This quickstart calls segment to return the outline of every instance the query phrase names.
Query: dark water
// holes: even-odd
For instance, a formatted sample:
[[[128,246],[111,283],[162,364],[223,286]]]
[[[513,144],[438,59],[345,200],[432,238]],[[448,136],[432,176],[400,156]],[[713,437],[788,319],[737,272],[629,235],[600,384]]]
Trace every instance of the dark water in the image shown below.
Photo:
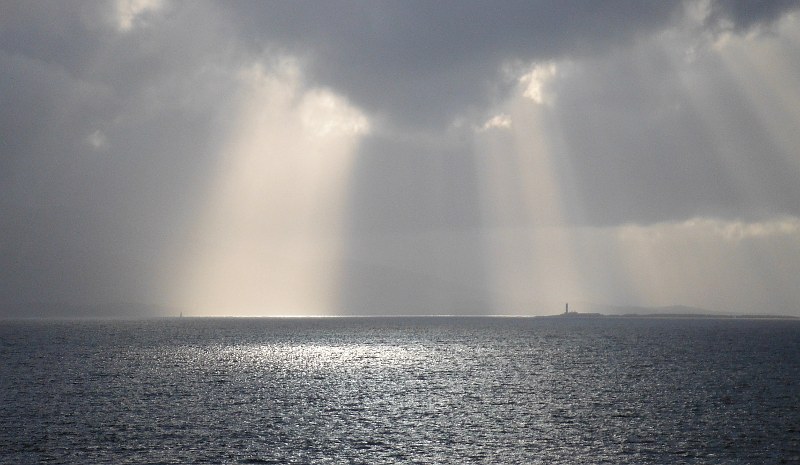
[[[444,318],[346,319],[196,319],[100,322],[0,322],[0,462],[7,463],[580,463],[800,463],[800,321],[740,320]]]

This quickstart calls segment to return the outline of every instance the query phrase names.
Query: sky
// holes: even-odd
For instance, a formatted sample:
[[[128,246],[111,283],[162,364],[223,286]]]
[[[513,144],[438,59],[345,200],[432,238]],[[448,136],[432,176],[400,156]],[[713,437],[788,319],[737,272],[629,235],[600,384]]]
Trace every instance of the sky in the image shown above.
[[[191,315],[544,314],[560,312],[567,300],[577,311],[592,304],[627,306],[693,306],[716,312],[800,314],[800,2],[787,0],[581,1],[369,1],[225,2],[153,0],[80,1],[0,2],[0,316],[46,308],[71,315],[82,311],[136,313],[142,308]]]

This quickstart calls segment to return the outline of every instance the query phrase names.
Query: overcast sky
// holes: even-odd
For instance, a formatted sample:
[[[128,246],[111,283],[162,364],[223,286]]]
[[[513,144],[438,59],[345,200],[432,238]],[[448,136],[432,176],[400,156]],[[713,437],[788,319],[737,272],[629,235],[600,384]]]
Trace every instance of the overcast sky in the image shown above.
[[[33,302],[119,308],[121,303],[161,306],[195,315],[434,314],[535,314],[559,312],[564,302],[651,306],[688,305],[720,312],[800,314],[800,1],[782,0],[452,2],[448,1],[176,2],[167,0],[65,1],[0,3],[0,317]]]

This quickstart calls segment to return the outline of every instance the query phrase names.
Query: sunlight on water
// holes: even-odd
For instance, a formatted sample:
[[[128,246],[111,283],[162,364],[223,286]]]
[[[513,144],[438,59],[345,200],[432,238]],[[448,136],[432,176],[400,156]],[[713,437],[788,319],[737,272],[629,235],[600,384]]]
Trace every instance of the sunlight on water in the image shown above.
[[[284,369],[320,373],[342,371],[367,367],[374,369],[389,369],[406,367],[424,362],[428,364],[434,361],[430,351],[418,346],[404,346],[377,344],[330,345],[318,344],[278,344],[268,345],[233,346],[220,349],[220,357],[232,357],[242,363],[258,365],[267,365]]]
[[[800,322],[787,320],[682,320],[631,318],[403,318],[393,319],[199,319],[97,322],[20,322],[0,324],[0,380],[0,463],[540,463],[544,464],[797,463],[800,458],[800,426],[796,412],[800,374]]]

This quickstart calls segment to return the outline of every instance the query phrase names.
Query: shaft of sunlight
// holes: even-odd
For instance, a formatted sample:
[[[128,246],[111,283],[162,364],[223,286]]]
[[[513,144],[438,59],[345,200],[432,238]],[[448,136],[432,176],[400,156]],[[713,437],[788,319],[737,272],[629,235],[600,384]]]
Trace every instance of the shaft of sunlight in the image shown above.
[[[505,105],[501,114],[490,118],[477,134],[477,144],[482,155],[482,181],[484,208],[490,228],[487,241],[490,254],[489,268],[494,305],[499,311],[514,314],[550,312],[571,297],[583,296],[583,281],[575,260],[573,231],[566,225],[564,189],[570,183],[562,178],[555,156],[563,151],[557,128],[547,121],[546,109],[554,97],[546,93],[546,80],[556,76],[557,70],[554,64],[534,67],[532,72],[522,77],[519,90]]]
[[[800,138],[796,129],[800,123],[800,90],[796,84],[796,78],[800,73],[800,61],[797,57],[800,41],[800,19],[795,15],[788,15],[778,23],[779,34],[762,36],[757,41],[746,37],[730,37],[720,43],[717,48],[721,61],[739,85],[744,97],[756,113],[763,128],[769,138],[777,147],[784,160],[796,173],[800,175],[800,159],[797,149]]]
[[[361,113],[336,94],[324,89],[303,89],[298,68],[288,65],[270,74],[260,66],[242,70],[238,81],[242,87],[240,111],[228,141],[220,151],[217,177],[210,189],[205,211],[190,242],[181,279],[176,287],[173,305],[198,315],[311,315],[330,314],[337,299],[344,199],[352,157],[361,136],[369,131],[369,122]]]

